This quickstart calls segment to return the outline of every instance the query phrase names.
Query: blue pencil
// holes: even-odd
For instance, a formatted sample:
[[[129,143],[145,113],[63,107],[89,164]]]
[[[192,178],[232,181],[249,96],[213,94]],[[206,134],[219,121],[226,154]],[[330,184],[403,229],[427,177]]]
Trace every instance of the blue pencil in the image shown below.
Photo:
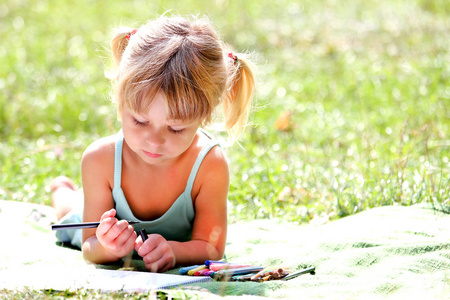
[[[205,264],[208,268],[210,264],[215,263],[228,263],[224,261],[207,260],[206,259]]]

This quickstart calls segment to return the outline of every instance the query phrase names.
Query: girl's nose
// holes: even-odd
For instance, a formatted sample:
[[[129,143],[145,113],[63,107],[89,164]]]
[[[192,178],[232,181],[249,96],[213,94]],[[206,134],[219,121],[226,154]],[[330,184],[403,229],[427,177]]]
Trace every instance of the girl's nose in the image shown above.
[[[154,129],[150,130],[148,134],[147,133],[146,142],[150,145],[152,145],[157,146],[163,144],[165,139],[164,140],[164,135],[161,129]]]

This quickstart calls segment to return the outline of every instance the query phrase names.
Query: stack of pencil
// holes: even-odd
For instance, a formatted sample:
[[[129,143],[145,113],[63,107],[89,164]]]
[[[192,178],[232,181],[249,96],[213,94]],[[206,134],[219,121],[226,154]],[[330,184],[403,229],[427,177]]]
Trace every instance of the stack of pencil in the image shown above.
[[[315,269],[314,266],[298,272],[291,273],[288,267],[264,267],[247,264],[230,263],[222,261],[212,261],[208,260],[202,265],[198,265],[182,268],[179,271],[181,275],[198,276],[209,276],[214,279],[220,281],[249,281],[260,282],[272,280],[281,280],[279,279],[288,280],[303,274],[309,273],[313,274]]]
[[[220,279],[231,276],[235,275],[239,275],[251,273],[255,274],[256,273],[263,269],[262,267],[254,266],[250,264],[246,264],[230,263],[222,261],[214,261],[208,260],[202,265],[196,265],[188,267],[181,268],[179,271],[181,275],[198,276],[209,276],[215,279]]]
[[[283,267],[282,268],[276,267],[268,267],[257,273],[246,278],[238,278],[239,281],[246,281],[248,280],[260,282],[265,281],[281,279],[289,275],[289,268]]]

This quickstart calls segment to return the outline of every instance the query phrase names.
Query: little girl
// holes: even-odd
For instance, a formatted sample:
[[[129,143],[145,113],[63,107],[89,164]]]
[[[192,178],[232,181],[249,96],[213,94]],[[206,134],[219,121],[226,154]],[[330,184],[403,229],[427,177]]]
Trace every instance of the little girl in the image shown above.
[[[78,193],[70,179],[61,176],[52,182],[52,201],[61,222],[101,222],[98,228],[70,232],[58,232],[62,241],[70,241],[81,248],[85,259],[93,263],[106,263],[120,260],[135,250],[142,257],[147,269],[153,272],[163,272],[177,265],[187,265],[201,263],[208,259],[222,259],[225,249],[227,226],[227,197],[229,185],[229,172],[226,158],[217,141],[200,128],[210,123],[216,108],[222,105],[226,130],[234,140],[238,137],[246,121],[254,88],[254,77],[251,63],[243,55],[234,53],[218,39],[218,35],[206,19],[195,18],[191,20],[177,17],[162,17],[137,28],[119,28],[111,41],[113,58],[115,65],[113,97],[123,129],[118,134],[95,141],[86,149],[81,161],[84,204],[77,215],[75,198]],[[144,243],[136,233],[143,228],[150,234]],[[131,226],[127,221],[142,221]]]

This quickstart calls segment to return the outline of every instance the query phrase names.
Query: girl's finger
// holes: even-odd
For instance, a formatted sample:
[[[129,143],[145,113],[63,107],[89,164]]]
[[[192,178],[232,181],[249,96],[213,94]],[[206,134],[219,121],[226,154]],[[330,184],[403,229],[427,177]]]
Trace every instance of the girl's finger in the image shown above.
[[[132,236],[133,238],[133,242],[135,241],[136,235],[132,226],[131,225],[127,225],[129,226],[125,228],[114,238],[114,242],[117,246],[119,248],[125,245],[129,244],[129,241]]]
[[[102,220],[96,231],[96,235],[99,236],[99,235],[102,236],[108,233],[110,230],[118,221],[116,218],[113,217],[103,218]]]
[[[161,251],[160,247],[158,247],[156,248],[143,257],[143,261],[148,264],[155,263],[159,261],[163,258],[164,254],[165,253]]]
[[[143,257],[154,251],[162,241],[162,240],[166,241],[165,240],[162,236],[155,234],[150,234],[144,244],[143,242],[140,248],[139,246],[138,254],[142,257]],[[139,240],[142,242],[142,239]]]
[[[163,272],[168,270],[173,267],[173,264],[171,259],[165,255],[164,254],[161,258],[155,261],[151,262],[145,262],[145,260],[144,259],[145,267],[152,272]]]
[[[135,241],[134,247],[135,251],[139,253],[139,249],[142,247],[143,243],[141,236],[137,236],[136,240]]]
[[[105,212],[105,214],[104,212],[101,218],[101,221],[106,218],[114,217],[116,214],[116,212],[114,208],[110,210]]]

